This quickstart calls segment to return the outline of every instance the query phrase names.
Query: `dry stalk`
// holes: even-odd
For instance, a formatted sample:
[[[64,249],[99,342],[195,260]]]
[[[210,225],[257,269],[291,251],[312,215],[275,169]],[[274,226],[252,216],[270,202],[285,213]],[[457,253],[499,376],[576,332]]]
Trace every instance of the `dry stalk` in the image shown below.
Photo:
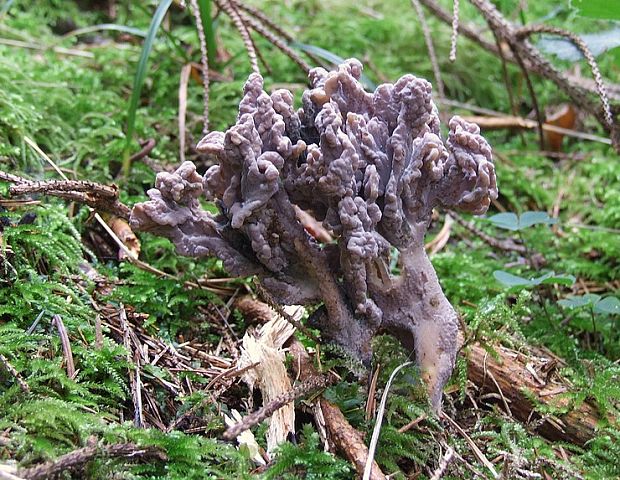
[[[514,96],[512,85],[509,77],[506,57],[503,50],[501,46],[500,40],[494,31],[493,34],[497,47],[498,53],[502,63],[502,73],[511,108],[513,115],[518,116],[518,111]],[[522,140],[524,138],[522,134]]]
[[[178,108],[178,115],[179,157],[180,161],[185,161],[186,137],[186,122],[187,100],[187,96],[188,84],[192,68],[192,63],[183,66],[181,70],[179,83],[178,96],[179,107]]]
[[[497,35],[500,40],[514,47],[527,70],[552,81],[561,90],[568,95],[573,103],[596,117],[605,128],[610,130],[614,148],[620,152],[620,127],[615,122],[610,128],[605,112],[599,108],[598,103],[592,100],[591,94],[599,94],[598,89],[585,87],[583,82],[568,76],[554,67],[531,43],[524,39],[517,38],[518,27],[508,22],[492,3],[488,0],[469,0],[480,12],[493,32]],[[495,55],[499,55],[499,48],[484,38],[473,28],[460,23],[458,30],[460,33],[479,44],[485,49]],[[418,0],[442,21],[451,26],[452,16],[434,0]],[[507,60],[514,63],[519,63],[513,55],[506,55]],[[612,112],[619,107],[615,104],[609,107]]]
[[[364,467],[363,480],[370,480],[372,475],[374,460],[374,455],[377,447],[387,400],[389,390],[394,379],[400,370],[414,363],[410,361],[408,361],[403,363],[393,370],[385,387],[376,416],[375,425],[369,447],[368,452],[368,457]]]
[[[238,12],[233,3],[229,0],[216,0],[216,3],[220,9],[226,13],[231,19],[235,27],[238,31],[242,39],[249,58],[252,70],[255,73],[260,73],[258,65],[256,51],[249,31],[239,11]]]
[[[542,113],[538,103],[537,97],[527,68],[521,57],[518,49],[513,43],[509,43],[510,48],[523,74],[532,102],[533,107],[538,125],[539,143],[541,151],[545,149],[545,145],[543,127],[544,121],[542,117]]]
[[[262,36],[296,63],[306,73],[310,71],[310,66],[293,50],[282,40],[267,29],[258,21],[243,12],[239,12],[240,18],[255,31]]]
[[[135,367],[129,367],[128,372],[132,395],[134,410],[134,425],[139,428],[144,427],[144,418],[142,404],[142,394],[139,365],[140,363],[139,353],[132,348],[132,343],[130,338],[131,334],[126,312],[122,303],[119,308],[118,314],[123,334],[123,344],[127,352],[127,362]]]
[[[446,420],[450,423],[452,427],[456,429],[459,434],[463,437],[470,447],[472,451],[477,458],[491,473],[494,478],[499,478],[499,476],[493,465],[484,454],[472,439],[459,424],[446,414],[442,412],[441,417]]]
[[[363,474],[369,452],[365,444],[363,435],[350,425],[338,407],[321,397],[317,400],[315,416],[320,412],[321,416],[318,423],[325,426],[329,438],[337,448],[344,453],[346,457],[354,466],[359,477]],[[294,336],[289,345],[289,350],[294,359],[293,368],[301,380],[319,375],[303,345]],[[377,463],[373,461],[371,477],[374,480],[385,480],[386,478]]]
[[[440,98],[445,98],[445,89],[438,62],[431,33],[423,10],[419,1],[420,0],[411,0],[412,5],[419,19],[422,30],[433,70],[438,94]]]
[[[204,28],[201,20],[200,11],[196,0],[190,0],[190,9],[195,20],[200,45],[203,85],[204,90],[203,99],[203,133],[205,136],[208,132],[209,118],[209,64],[208,53]]]
[[[452,62],[456,61],[456,54],[458,34],[459,20],[459,0],[453,0],[453,10],[452,23],[451,44],[449,56],[449,60]]]
[[[431,477],[431,480],[440,480],[443,476],[448,466],[454,457],[455,451],[452,447],[448,446],[441,460],[439,465]]]
[[[475,226],[474,222],[468,222],[459,214],[453,211],[449,211],[450,216],[452,216],[457,223],[478,237],[492,247],[505,251],[513,251],[522,254],[526,253],[526,248],[522,245],[516,244],[513,240],[509,239],[500,240],[487,234]]]
[[[68,334],[65,326],[60,315],[54,315],[52,318],[52,325],[56,327],[58,331],[61,342],[63,353],[65,359],[67,372],[67,376],[72,379],[74,378],[76,373],[75,368],[73,356],[70,342]]]
[[[116,185],[108,186],[89,181],[67,180],[34,181],[2,171],[0,171],[0,179],[15,184],[10,187],[9,193],[16,196],[36,193],[40,193],[86,204],[94,209],[109,212],[125,219],[129,218],[130,209],[118,200],[119,191]]]
[[[273,309],[275,312],[287,321],[309,338],[318,343],[319,341],[318,337],[298,320],[288,313],[285,310],[281,305],[277,303],[269,293],[263,287],[258,280],[254,279],[254,283],[257,293],[263,302]]]

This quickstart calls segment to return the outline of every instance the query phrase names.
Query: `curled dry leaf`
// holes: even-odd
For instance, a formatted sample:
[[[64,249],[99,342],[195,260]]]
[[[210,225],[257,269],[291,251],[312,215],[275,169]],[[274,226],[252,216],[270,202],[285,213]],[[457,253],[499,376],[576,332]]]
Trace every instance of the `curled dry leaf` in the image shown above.
[[[134,258],[138,258],[141,248],[140,242],[129,225],[128,222],[118,217],[113,216],[108,220],[108,224],[112,230],[127,248],[129,252],[133,254]],[[127,254],[123,250],[119,250],[119,259],[122,260],[126,258]]]

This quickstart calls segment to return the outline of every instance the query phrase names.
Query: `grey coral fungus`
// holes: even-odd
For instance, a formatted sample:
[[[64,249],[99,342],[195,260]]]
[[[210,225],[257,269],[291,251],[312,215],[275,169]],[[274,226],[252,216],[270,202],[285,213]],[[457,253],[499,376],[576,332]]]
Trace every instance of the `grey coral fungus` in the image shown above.
[[[211,132],[200,141],[197,148],[218,162],[201,179],[191,161],[183,163],[174,174],[159,173],[155,189],[148,190],[150,201],[135,205],[131,218],[132,227],[170,237],[181,254],[198,257],[214,255],[221,258],[231,275],[257,275],[275,300],[284,304],[324,304],[312,318],[326,340],[334,342],[366,363],[371,360],[371,337],[386,330],[397,337],[406,348],[413,349],[435,410],[440,408],[442,389],[453,371],[457,349],[458,318],[445,296],[424,249],[424,238],[434,207],[456,208],[477,214],[484,213],[497,193],[491,149],[477,127],[456,116],[450,120],[448,140],[444,143],[440,136],[438,111],[431,97],[431,83],[409,74],[392,84],[380,85],[372,95],[360,85],[361,63],[353,58],[330,72],[318,67],[310,72],[311,89],[304,92],[300,111],[293,109],[293,95],[285,89],[266,94],[261,76],[253,73],[246,83],[236,124],[224,132]],[[321,246],[306,232],[296,216],[295,206],[309,212],[335,235],[337,242]],[[199,197],[215,201],[221,213],[213,215],[200,208]],[[400,275],[390,273],[389,260],[393,247],[399,251]]]

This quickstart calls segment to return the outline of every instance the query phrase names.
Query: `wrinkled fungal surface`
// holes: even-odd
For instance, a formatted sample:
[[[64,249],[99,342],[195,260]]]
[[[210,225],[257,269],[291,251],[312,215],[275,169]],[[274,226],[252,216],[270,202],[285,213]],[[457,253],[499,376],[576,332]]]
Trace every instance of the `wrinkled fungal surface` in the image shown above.
[[[224,132],[211,132],[198,143],[198,149],[216,162],[201,178],[192,162],[185,162],[173,173],[159,173],[149,201],[135,205],[131,217],[132,227],[171,238],[180,254],[196,257],[217,256],[232,275],[257,275],[266,289],[282,304],[323,304],[311,318],[326,340],[337,344],[367,364],[371,361],[371,337],[388,331],[414,352],[435,409],[440,409],[442,389],[453,370],[457,348],[458,321],[456,313],[444,295],[423,245],[433,208],[446,207],[482,215],[497,192],[491,148],[476,126],[454,116],[450,121],[447,141],[442,140],[437,109],[431,98],[431,84],[425,80],[406,74],[394,84],[383,84],[373,93],[366,92],[359,81],[363,65],[353,58],[331,72],[316,67],[309,75],[312,88],[304,92],[301,110],[295,111],[292,94],[285,89],[266,94],[261,76],[253,73],[246,83],[236,124]],[[310,213],[334,234],[335,242],[320,246],[305,230],[296,215],[296,206]],[[200,208],[200,198],[216,202],[220,213],[214,215]],[[398,253],[399,275],[390,271],[390,259]]]

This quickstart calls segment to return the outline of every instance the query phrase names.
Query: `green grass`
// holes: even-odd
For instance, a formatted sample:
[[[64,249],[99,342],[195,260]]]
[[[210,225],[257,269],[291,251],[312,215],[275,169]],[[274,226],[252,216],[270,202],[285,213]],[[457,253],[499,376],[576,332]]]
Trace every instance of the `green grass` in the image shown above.
[[[204,392],[177,399],[161,388],[155,397],[172,417],[194,407],[207,426],[199,433],[134,428],[126,351],[106,330],[102,348],[94,349],[97,286],[82,274],[81,264],[88,262],[115,287],[103,300],[126,305],[150,316],[144,326],[169,343],[191,338],[217,346],[222,332],[205,320],[199,309],[220,301],[207,291],[183,289],[183,280],[226,275],[217,260],[199,262],[177,256],[169,241],[142,235],[142,259],[178,279],[161,279],[97,251],[90,235],[97,232],[86,209],[38,196],[41,203],[0,212],[8,221],[0,235],[0,349],[32,389],[28,395],[0,368],[0,429],[3,433],[0,461],[15,460],[25,467],[54,458],[93,441],[107,443],[127,441],[159,446],[167,452],[168,463],[136,464],[104,458],[92,463],[82,478],[109,479],[249,478],[255,467],[245,452],[218,440],[223,428],[218,409],[247,408],[240,399],[250,394],[239,385],[217,403],[203,402]],[[198,63],[200,56],[193,18],[175,6],[149,45],[148,65],[144,60],[143,39],[109,28],[81,36],[59,37],[56,26],[71,19],[77,29],[111,22],[102,11],[80,7],[75,1],[15,1],[0,19],[0,38],[86,51],[90,58],[0,44],[0,169],[37,179],[55,177],[23,140],[30,136],[70,177],[111,183],[119,176],[125,156],[138,150],[136,140],[154,138],[157,143],[150,157],[164,167],[178,164],[177,98],[180,70],[189,59]],[[569,311],[556,303],[570,288],[508,291],[492,277],[496,269],[525,275],[533,273],[516,254],[494,250],[456,224],[449,245],[432,259],[445,290],[470,330],[485,342],[497,341],[514,347],[545,346],[567,362],[560,372],[573,385],[568,395],[573,403],[589,400],[604,414],[618,420],[620,338],[618,316],[592,315],[586,310]],[[487,134],[496,152],[501,205],[510,212],[549,211],[559,204],[559,234],[543,225],[522,232],[529,249],[544,260],[543,269],[571,275],[602,287],[604,295],[617,295],[619,273],[620,173],[617,156],[606,145],[565,139],[565,152],[585,154],[584,160],[552,160],[538,154],[536,135],[525,133],[525,144],[513,133],[500,131]],[[342,57],[355,56],[365,61],[368,78],[377,84],[409,72],[432,80],[432,70],[414,11],[406,1],[333,2],[268,0],[259,4],[302,43],[319,47]],[[601,425],[601,431],[584,449],[562,444],[569,461],[557,454],[560,445],[548,442],[496,409],[474,409],[465,394],[465,361],[461,359],[453,380],[454,392],[446,398],[447,408],[469,426],[469,433],[490,460],[504,454],[506,478],[517,478],[517,467],[558,478],[612,479],[620,476],[620,431],[612,425]],[[443,442],[482,472],[486,472],[462,437],[451,437],[433,416],[402,434],[397,430],[428,411],[416,369],[405,369],[392,388],[376,459],[386,472],[427,478],[439,462]],[[448,62],[450,28],[429,18],[448,96],[505,113],[511,111],[498,60],[460,37],[456,63]],[[224,129],[235,120],[241,89],[250,68],[241,40],[227,18],[220,15],[210,28],[218,45],[231,59],[217,66],[223,79],[211,83],[211,129]],[[344,458],[324,453],[313,425],[299,426],[298,445],[285,445],[264,478],[352,478],[354,469]],[[344,379],[325,394],[340,407],[350,422],[370,438],[373,424],[365,420],[366,391],[341,361],[325,354],[325,362],[342,372]],[[272,71],[266,75],[266,85],[304,83],[304,74],[284,56],[257,38]],[[118,2],[116,25],[147,32],[158,2]],[[155,173],[141,161],[133,163],[121,196],[128,205],[144,199]],[[379,383],[382,389],[391,371],[407,357],[393,338],[377,338],[375,362],[382,365]],[[191,79],[188,92],[188,146],[201,138],[202,85]],[[61,315],[70,335],[78,376],[67,378],[59,336],[50,323],[53,314]],[[602,24],[579,18],[564,7],[547,22],[580,31],[596,31]],[[542,105],[567,101],[550,83],[535,79],[535,87]],[[518,108],[524,116],[531,108],[520,73],[512,66],[509,71],[517,95],[526,99]],[[553,11],[554,2],[530,2],[526,20],[533,22]],[[601,69],[608,78],[618,78],[619,68],[610,54],[601,58]],[[455,461],[444,478],[475,478],[462,462]],[[475,225],[492,236],[513,235],[479,218]],[[482,21],[465,2],[461,17],[480,26]],[[515,12],[518,1],[497,2],[504,13]],[[32,225],[17,225],[26,212],[37,215]],[[245,324],[231,316],[232,329],[242,335]],[[259,443],[264,443],[265,426],[253,429]],[[25,334],[39,314],[43,313],[32,334]],[[0,183],[0,197],[6,198],[9,186]],[[141,64],[140,90],[134,82]],[[189,156],[205,168],[200,156]]]

